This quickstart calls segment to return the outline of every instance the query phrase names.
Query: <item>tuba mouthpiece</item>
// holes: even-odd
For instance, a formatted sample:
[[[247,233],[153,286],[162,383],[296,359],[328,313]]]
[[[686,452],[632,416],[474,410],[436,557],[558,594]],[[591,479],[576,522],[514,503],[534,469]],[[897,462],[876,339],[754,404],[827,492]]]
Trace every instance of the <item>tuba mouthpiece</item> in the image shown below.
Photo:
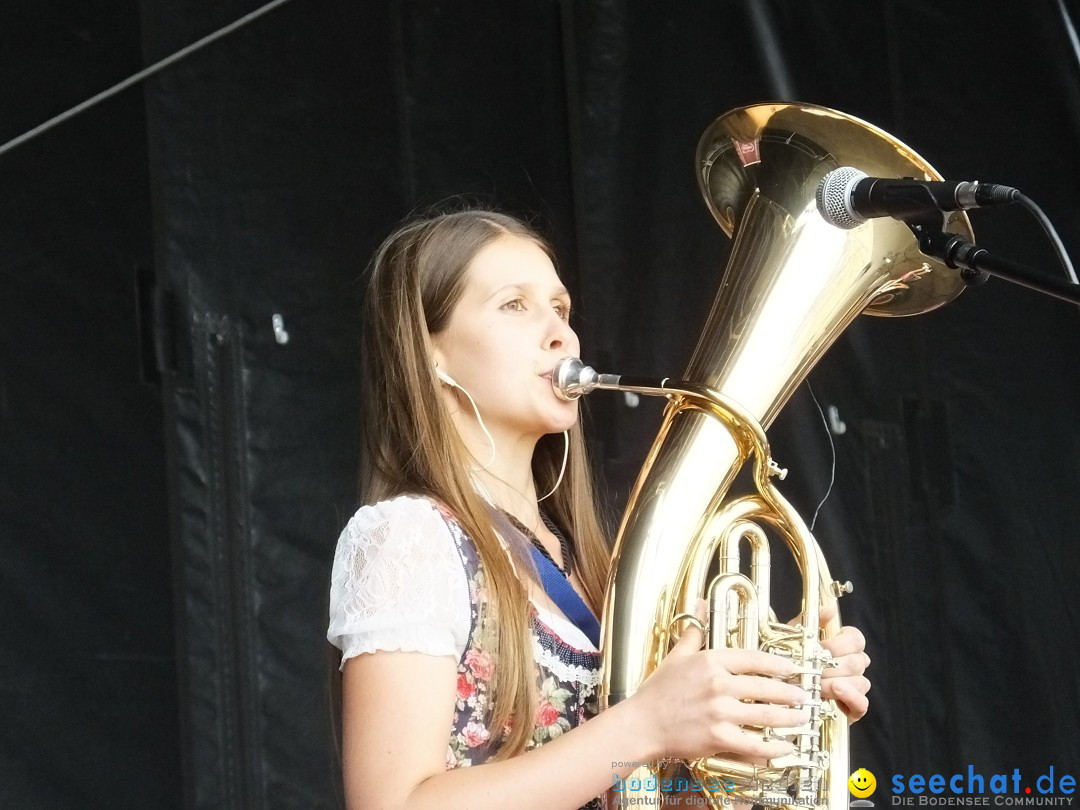
[[[564,400],[571,401],[578,399],[581,395],[590,391],[596,386],[598,376],[594,369],[584,364],[578,357],[566,357],[557,362],[552,373],[552,385],[557,396]]]

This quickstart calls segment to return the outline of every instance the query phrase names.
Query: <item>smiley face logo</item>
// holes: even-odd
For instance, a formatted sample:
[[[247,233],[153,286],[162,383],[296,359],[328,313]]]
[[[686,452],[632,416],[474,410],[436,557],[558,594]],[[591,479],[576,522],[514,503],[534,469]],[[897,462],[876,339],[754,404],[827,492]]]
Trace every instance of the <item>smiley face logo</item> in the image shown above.
[[[864,768],[861,768],[850,775],[848,782],[849,791],[854,796],[861,798],[865,798],[873,794],[876,788],[876,778],[872,773]]]

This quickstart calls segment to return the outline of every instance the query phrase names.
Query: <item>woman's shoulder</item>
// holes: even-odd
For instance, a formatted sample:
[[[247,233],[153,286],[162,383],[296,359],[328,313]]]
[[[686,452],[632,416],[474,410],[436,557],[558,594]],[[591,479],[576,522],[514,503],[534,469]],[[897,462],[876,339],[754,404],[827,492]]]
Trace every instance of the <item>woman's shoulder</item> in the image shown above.
[[[409,556],[451,556],[456,559],[467,541],[451,511],[438,500],[425,495],[401,494],[359,507],[343,528],[338,543],[338,553],[359,548],[394,550],[394,553]]]
[[[399,521],[420,520],[427,518],[433,512],[438,512],[438,505],[436,501],[426,496],[415,494],[402,494],[360,506],[347,523],[363,526]]]
[[[368,504],[362,505],[355,511],[346,524],[345,533],[367,532],[376,529],[394,529],[399,530],[417,526],[435,526],[456,523],[453,513],[437,499],[422,494],[400,494]]]
[[[343,659],[377,650],[407,650],[460,657],[467,644],[471,626],[471,603],[467,570],[448,523],[433,500],[419,496],[403,495],[360,507],[344,527],[336,549],[330,585],[330,607],[329,640],[342,650]]]

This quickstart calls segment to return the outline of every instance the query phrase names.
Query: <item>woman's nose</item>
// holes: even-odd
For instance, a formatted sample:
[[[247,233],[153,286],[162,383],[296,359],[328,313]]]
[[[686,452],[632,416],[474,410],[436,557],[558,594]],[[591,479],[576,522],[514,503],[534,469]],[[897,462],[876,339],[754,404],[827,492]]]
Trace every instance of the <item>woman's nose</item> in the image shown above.
[[[565,349],[570,348],[577,352],[577,338],[576,334],[566,321],[553,312],[552,318],[553,322],[547,337],[547,348],[552,349]]]

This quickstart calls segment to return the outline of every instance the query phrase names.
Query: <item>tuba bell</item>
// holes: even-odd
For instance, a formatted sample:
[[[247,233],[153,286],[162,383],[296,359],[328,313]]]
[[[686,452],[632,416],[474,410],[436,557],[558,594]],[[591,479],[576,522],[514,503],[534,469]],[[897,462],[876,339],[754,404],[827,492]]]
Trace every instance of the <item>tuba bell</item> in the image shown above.
[[[557,391],[569,399],[598,388],[668,397],[662,425],[629,499],[614,548],[603,618],[601,710],[629,697],[667,654],[683,622],[704,595],[709,605],[709,646],[760,649],[791,657],[798,673],[793,681],[811,694],[811,719],[804,728],[743,728],[766,739],[787,738],[796,745],[793,755],[758,766],[718,754],[684,763],[710,800],[791,806],[812,804],[838,810],[847,808],[848,720],[833,701],[820,699],[821,676],[832,660],[820,643],[840,630],[839,611],[821,628],[818,615],[851,587],[833,580],[816,540],[770,480],[778,473],[763,432],[822,355],[857,315],[904,316],[930,311],[957,297],[965,285],[956,272],[921,254],[911,229],[894,219],[875,219],[848,231],[829,224],[819,214],[815,197],[821,178],[838,167],[853,166],[871,176],[941,180],[933,168],[906,145],[874,126],[834,110],[803,104],[776,103],[742,107],[722,115],[704,133],[697,149],[698,183],[713,216],[734,242],[717,297],[682,380],[647,380],[596,373],[577,361],[562,361],[553,376]],[[766,529],[785,540],[802,578],[801,611],[791,623],[777,622],[769,600],[769,547]],[[623,804],[658,805],[669,762],[639,768],[618,786]],[[756,492],[738,498],[728,493],[738,473],[751,459]],[[941,215],[945,229],[972,239],[966,214]],[[749,566],[740,561],[744,547],[752,554]]]

